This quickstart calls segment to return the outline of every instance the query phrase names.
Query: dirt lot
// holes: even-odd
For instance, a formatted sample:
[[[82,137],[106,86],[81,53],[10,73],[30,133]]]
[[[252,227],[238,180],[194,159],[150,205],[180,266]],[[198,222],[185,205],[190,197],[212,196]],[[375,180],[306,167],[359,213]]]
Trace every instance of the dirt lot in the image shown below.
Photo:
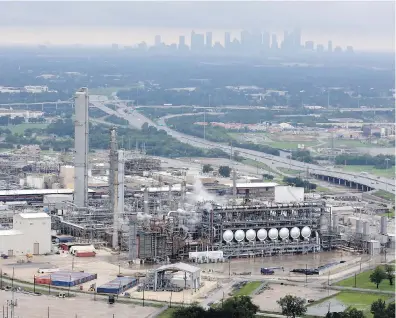
[[[143,307],[132,304],[117,303],[110,305],[104,300],[98,300],[94,301],[90,296],[80,296],[68,299],[66,298],[63,299],[49,296],[31,296],[19,293],[15,293],[14,298],[17,302],[14,313],[14,317],[25,318],[40,318],[44,317],[57,318],[73,317],[84,318],[97,318],[101,317],[106,318],[112,317],[121,318],[148,317],[159,309],[158,308],[148,307]],[[12,299],[11,292],[0,291],[0,303],[7,311],[7,302]],[[8,313],[11,315],[10,307]]]
[[[289,294],[294,296],[298,296],[307,299],[319,300],[320,299],[336,293],[336,291],[325,290],[321,289],[314,289],[311,287],[308,288],[300,286],[295,286],[275,284],[270,284],[270,290],[266,290],[261,294],[253,296],[253,301],[256,305],[260,307],[260,310],[267,311],[279,312],[281,311],[277,301],[281,298]]]

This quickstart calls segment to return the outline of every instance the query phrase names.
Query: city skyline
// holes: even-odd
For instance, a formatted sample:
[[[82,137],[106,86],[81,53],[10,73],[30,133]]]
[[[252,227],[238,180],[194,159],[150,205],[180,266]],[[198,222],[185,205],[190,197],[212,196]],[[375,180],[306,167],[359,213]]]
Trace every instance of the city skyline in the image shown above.
[[[213,41],[223,41],[224,31],[238,32],[243,29],[252,30],[256,29],[267,30],[281,38],[283,31],[298,27],[305,31],[302,41],[311,40],[325,45],[330,38],[335,46],[339,45],[343,47],[351,44],[356,50],[394,52],[395,40],[395,32],[394,3],[390,1],[342,1],[273,1],[243,2],[198,1],[162,2],[151,1],[145,2],[138,1],[118,2],[66,2],[57,1],[47,2],[0,2],[0,44],[42,44],[49,42],[55,45],[65,45],[79,43],[90,45],[104,45],[114,43],[130,45],[144,41],[150,45],[155,34],[161,34],[165,42],[177,42],[179,35],[189,36],[191,30],[201,33],[211,30],[213,34]],[[49,15],[45,12],[64,12],[68,14]]]

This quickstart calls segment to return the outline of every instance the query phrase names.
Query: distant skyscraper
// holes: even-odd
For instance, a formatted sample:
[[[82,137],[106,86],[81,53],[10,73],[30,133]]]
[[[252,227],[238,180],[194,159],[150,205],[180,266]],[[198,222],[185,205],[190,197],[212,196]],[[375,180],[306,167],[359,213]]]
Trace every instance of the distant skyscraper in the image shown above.
[[[288,50],[290,47],[290,37],[288,31],[285,30],[284,32],[283,41],[281,44],[281,48],[284,50]]]
[[[231,36],[230,32],[225,32],[224,45],[225,48],[228,49],[230,48],[231,40]]]
[[[328,41],[328,46],[327,50],[330,54],[333,50],[333,48],[332,41]]]
[[[293,48],[297,50],[301,48],[301,30],[298,28],[296,28],[293,33]]]
[[[206,35],[206,48],[212,48],[213,45],[212,40],[212,32],[207,32]]]
[[[271,41],[271,49],[276,50],[278,49],[278,45],[277,36],[276,34],[272,34]]]
[[[194,51],[201,51],[204,49],[205,45],[205,41],[204,34],[199,34],[192,31],[191,36],[191,50]]]
[[[160,35],[156,35],[155,38],[155,46],[160,46],[161,44],[161,36]]]
[[[314,42],[312,41],[306,41],[305,44],[305,49],[310,50],[314,50]]]
[[[185,36],[179,36],[179,47],[184,47],[185,45]]]
[[[351,46],[347,46],[346,48],[346,52],[349,53],[353,53],[354,51],[353,47]]]
[[[340,46],[336,46],[334,50],[335,53],[341,53],[342,52],[342,48]]]
[[[316,50],[318,50],[316,51],[320,53],[324,52],[324,45],[320,44],[318,44]]]
[[[117,50],[119,48],[118,44],[114,43],[112,45],[112,49]]]

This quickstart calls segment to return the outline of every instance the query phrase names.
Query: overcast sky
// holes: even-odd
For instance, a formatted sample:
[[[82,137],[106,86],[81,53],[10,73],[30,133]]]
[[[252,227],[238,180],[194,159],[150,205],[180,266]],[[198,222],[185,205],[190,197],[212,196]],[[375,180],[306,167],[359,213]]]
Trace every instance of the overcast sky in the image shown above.
[[[214,30],[215,38],[222,42],[224,30],[257,29],[267,30],[281,35],[283,30],[301,27],[303,34],[303,40],[312,39],[316,42],[326,43],[329,38],[342,45],[353,44],[357,49],[388,50],[394,49],[395,20],[395,8],[394,1],[271,1],[251,2],[247,1],[235,2],[198,1],[162,2],[151,1],[107,2],[88,1],[64,2],[59,1],[43,2],[28,1],[24,2],[5,2],[0,0],[0,43],[43,43],[47,42],[63,44],[84,42],[94,44],[118,42],[125,44],[142,40],[152,43],[155,33],[161,33],[166,41],[177,41],[177,34],[189,34],[191,29],[202,30]],[[100,30],[101,36],[94,30]]]

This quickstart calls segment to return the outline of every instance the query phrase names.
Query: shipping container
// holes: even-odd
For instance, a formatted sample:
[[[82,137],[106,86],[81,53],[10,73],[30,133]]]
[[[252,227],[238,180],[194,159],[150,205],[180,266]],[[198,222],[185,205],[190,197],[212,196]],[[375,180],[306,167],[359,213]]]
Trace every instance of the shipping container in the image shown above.
[[[124,292],[129,289],[134,287],[138,284],[138,280],[136,278],[132,277],[117,277],[117,278],[105,284],[98,287],[97,288],[97,293],[104,294],[117,294],[117,295]]]
[[[95,257],[96,253],[94,252],[76,252],[75,256],[78,257]]]
[[[46,285],[50,284],[54,286],[66,287],[70,287],[74,286],[93,280],[97,278],[97,274],[93,274],[81,272],[73,272],[61,271],[63,272],[58,272],[50,274],[39,276],[34,279],[37,284],[46,284]]]

